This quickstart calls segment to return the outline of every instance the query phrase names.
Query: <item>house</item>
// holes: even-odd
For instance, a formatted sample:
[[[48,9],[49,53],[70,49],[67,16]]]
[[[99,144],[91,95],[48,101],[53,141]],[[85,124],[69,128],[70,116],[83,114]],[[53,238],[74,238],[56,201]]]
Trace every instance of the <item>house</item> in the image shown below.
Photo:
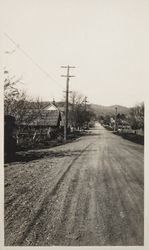
[[[51,104],[47,106],[40,111],[37,115],[37,117],[32,120],[29,124],[31,126],[45,126],[53,128],[57,128],[60,127],[61,115],[60,111],[59,110],[55,105]]]
[[[62,133],[63,128],[62,119],[62,115],[60,111],[56,105],[52,103],[49,103],[44,107],[40,109],[29,109],[28,114],[24,117],[24,121],[18,124],[18,134],[19,140],[17,141],[23,140],[26,138],[28,138],[39,141],[43,141],[49,139],[57,137],[59,133]]]

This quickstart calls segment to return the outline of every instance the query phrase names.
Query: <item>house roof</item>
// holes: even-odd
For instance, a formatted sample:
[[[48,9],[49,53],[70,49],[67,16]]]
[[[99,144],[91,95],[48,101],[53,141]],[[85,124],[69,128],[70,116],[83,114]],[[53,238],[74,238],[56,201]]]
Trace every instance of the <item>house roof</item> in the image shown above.
[[[52,103],[49,104],[44,107],[44,110],[58,110],[58,108]]]
[[[29,125],[33,125],[37,126],[35,125],[44,126],[58,126],[58,123],[61,118],[60,112],[57,110],[42,110],[42,111],[39,115],[39,116],[34,119],[34,120],[29,123]]]
[[[57,107],[53,104],[50,103],[43,108],[39,109],[31,107],[28,111],[29,112],[25,115],[23,120],[25,120],[19,125],[24,125],[43,126],[47,126],[51,127],[54,126],[58,126],[58,124],[61,119],[61,113]]]

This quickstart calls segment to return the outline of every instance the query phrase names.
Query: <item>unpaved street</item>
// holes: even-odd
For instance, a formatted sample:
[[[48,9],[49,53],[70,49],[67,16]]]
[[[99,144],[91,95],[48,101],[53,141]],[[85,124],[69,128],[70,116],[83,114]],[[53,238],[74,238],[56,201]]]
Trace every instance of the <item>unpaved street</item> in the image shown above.
[[[35,246],[62,245],[69,245],[73,246],[86,245],[94,245],[98,246],[109,245],[143,245],[144,229],[144,187],[143,146],[133,143],[113,134],[97,124],[95,128],[91,130],[90,134],[82,137],[74,142],[53,148],[29,153],[26,157],[26,161],[8,164],[5,168],[5,245],[31,245]]]

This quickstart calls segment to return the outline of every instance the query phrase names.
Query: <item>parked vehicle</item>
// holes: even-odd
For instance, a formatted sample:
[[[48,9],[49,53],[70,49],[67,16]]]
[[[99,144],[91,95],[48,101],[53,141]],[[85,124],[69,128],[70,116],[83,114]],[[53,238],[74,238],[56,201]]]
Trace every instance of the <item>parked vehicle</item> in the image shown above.
[[[121,133],[132,133],[133,132],[131,126],[129,125],[119,125],[118,128],[118,132]]]

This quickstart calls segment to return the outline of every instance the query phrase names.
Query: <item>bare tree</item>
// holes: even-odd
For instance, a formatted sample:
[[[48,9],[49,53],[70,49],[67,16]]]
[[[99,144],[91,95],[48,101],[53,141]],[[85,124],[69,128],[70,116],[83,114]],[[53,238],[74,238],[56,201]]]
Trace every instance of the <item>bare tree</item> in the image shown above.
[[[133,129],[138,129],[142,128],[144,131],[144,103],[142,103],[138,105],[132,108],[131,108],[129,116],[129,120],[131,125]]]
[[[9,76],[8,72],[4,72],[6,73],[6,76],[4,80],[4,114],[6,115],[10,115],[15,117],[18,124],[19,123],[25,122],[26,124],[33,120],[41,111],[42,107],[42,103],[39,98],[35,99],[35,100],[27,95],[26,92],[27,91],[19,90],[19,87],[18,89],[17,84],[19,84],[21,80],[21,78],[11,77]]]
[[[93,111],[89,109],[89,105],[88,104],[88,109],[85,108],[84,100],[84,96],[77,92],[72,92],[70,99],[71,100],[72,108],[69,113],[69,118],[71,123],[73,127],[81,129],[79,128],[81,128],[88,124],[92,119],[94,116],[94,115]]]

